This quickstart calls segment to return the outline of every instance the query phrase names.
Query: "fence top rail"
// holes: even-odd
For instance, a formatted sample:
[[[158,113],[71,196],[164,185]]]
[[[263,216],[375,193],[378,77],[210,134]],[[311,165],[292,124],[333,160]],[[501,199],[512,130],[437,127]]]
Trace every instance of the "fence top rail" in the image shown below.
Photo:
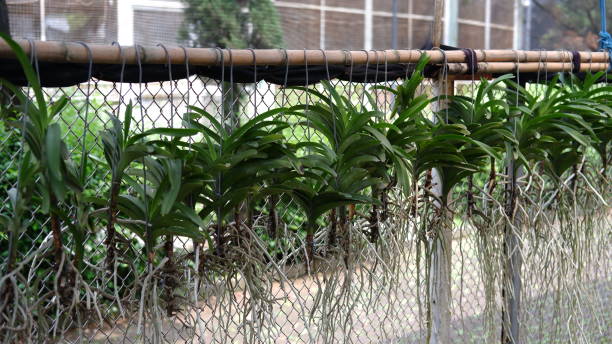
[[[83,43],[68,42],[17,40],[28,55],[34,47],[37,60],[46,62],[65,63],[126,64],[130,65],[137,64],[139,59],[142,64],[180,64],[185,64],[187,59],[190,65],[199,66],[229,65],[240,66],[267,65],[346,65],[413,63],[417,62],[422,54],[429,55],[431,64],[454,63],[467,63],[466,54],[461,50],[360,50],[356,51],[340,50],[295,50],[273,49],[239,49],[197,48],[185,48],[178,46],[156,46],[152,47],[91,44],[86,47]],[[608,52],[535,51],[513,50],[475,50],[476,61],[492,63],[500,62],[523,63],[535,62],[546,63],[572,63],[576,52],[582,63],[607,64],[610,60]],[[9,59],[14,57],[12,50],[4,41],[0,41],[0,58]]]

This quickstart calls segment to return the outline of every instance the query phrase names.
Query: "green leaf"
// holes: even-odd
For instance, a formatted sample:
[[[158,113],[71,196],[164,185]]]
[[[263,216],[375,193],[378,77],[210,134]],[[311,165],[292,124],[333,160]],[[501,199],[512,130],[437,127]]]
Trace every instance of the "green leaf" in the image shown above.
[[[217,132],[221,137],[226,137],[227,133],[225,129],[221,123],[213,116],[204,110],[194,106],[190,106],[187,108],[195,112],[187,113],[187,120],[194,120],[201,116],[206,118],[213,125]]]
[[[125,110],[124,114],[123,131],[123,140],[127,140],[129,136],[132,118],[133,108],[133,107],[131,99],[128,105]]]
[[[315,220],[323,214],[328,211],[334,208],[344,205],[354,204],[361,203],[366,203],[375,202],[372,199],[362,195],[345,193],[329,192],[323,192],[315,197],[314,202],[314,206],[312,210],[313,220]]]
[[[51,176],[55,182],[62,182],[61,155],[61,148],[62,144],[61,137],[61,130],[59,124],[54,123],[49,126],[47,130],[45,141],[46,147],[45,146],[47,167]]]
[[[153,241],[161,236],[166,235],[178,236],[187,237],[196,240],[200,240],[205,239],[205,236],[200,232],[196,226],[189,226],[182,223],[178,226],[164,227],[152,230]]]
[[[161,216],[168,214],[173,207],[175,203],[181,187],[182,161],[175,159],[167,162],[166,167],[170,184],[170,188],[163,197],[161,208]]]
[[[40,112],[42,122],[46,123],[48,117],[47,114],[47,107],[43,92],[36,73],[24,51],[17,42],[10,38],[6,33],[0,32],[0,36],[10,47],[16,56],[22,68],[30,87],[33,91],[38,105],[38,109]]]
[[[566,133],[569,135],[580,144],[584,146],[588,146],[590,145],[590,141],[588,137],[584,135],[583,135],[576,130],[565,125],[557,124],[553,125],[561,129]]]
[[[140,134],[135,135],[130,138],[127,142],[128,146],[129,145],[133,144],[146,137],[152,135],[158,135],[176,137],[183,137],[192,136],[200,132],[196,129],[182,128],[154,128],[146,131]]]

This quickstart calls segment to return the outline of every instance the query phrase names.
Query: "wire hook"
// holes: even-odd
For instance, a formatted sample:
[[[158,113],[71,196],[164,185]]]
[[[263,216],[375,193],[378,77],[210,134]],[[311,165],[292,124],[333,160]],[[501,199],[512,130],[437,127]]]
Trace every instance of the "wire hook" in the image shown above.
[[[169,96],[171,112],[170,113],[170,123],[169,123],[171,128],[174,127],[174,117],[175,111],[173,95],[174,95],[173,83],[172,66],[171,60],[168,49],[166,48],[164,44],[160,43],[156,44],[164,50],[166,57],[169,77],[170,89],[170,94]]]

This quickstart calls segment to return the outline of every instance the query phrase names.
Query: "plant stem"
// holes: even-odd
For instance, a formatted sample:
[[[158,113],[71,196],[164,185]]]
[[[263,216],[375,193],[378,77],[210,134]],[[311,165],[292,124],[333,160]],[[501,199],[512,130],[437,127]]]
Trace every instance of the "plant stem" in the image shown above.
[[[235,225],[237,232],[240,232],[242,225],[242,220],[240,210],[240,205],[239,205],[234,208],[234,219]]]
[[[308,271],[313,266],[314,254],[314,226],[313,226],[309,224],[307,231],[306,238],[306,253]]]
[[[473,175],[469,175],[468,178],[468,183],[467,198],[468,206],[467,213],[468,217],[472,217],[473,213],[474,206],[475,200],[474,202],[473,187]]]
[[[224,251],[223,248],[223,240],[222,235],[223,231],[222,226],[222,221],[218,221],[218,222],[215,226],[215,230],[216,248],[216,252],[217,256],[223,256]]]
[[[336,245],[337,233],[338,220],[337,217],[337,212],[336,208],[332,208],[329,215],[330,221],[330,230],[328,236],[328,243],[329,247],[332,247]]]
[[[16,258],[16,247],[20,230],[19,231],[19,226],[15,224],[15,221],[21,221],[22,214],[16,212],[13,219],[11,221],[8,228],[9,232],[9,242],[7,262],[6,269],[6,275],[13,270],[14,263]]]
[[[350,234],[348,226],[347,207],[342,205],[339,209],[339,226],[341,235],[342,243],[341,241],[343,252],[344,250],[344,255],[345,265],[348,266],[350,255]]]
[[[369,218],[370,226],[370,242],[375,244],[378,240],[379,236],[379,224],[378,207],[376,204],[372,204],[372,209],[370,213],[370,220]],[[384,197],[384,192],[379,192],[375,189],[373,192],[373,198],[376,199],[379,197]]]
[[[606,176],[607,174],[608,160],[607,149],[607,145],[608,144],[605,143],[601,144],[602,156],[603,173],[602,174],[603,180],[605,181],[607,180]]]
[[[424,187],[424,195],[428,195],[427,194],[425,191],[425,190],[429,190],[431,188],[432,176],[432,171],[431,169],[427,171],[425,179]]]
[[[489,184],[489,188],[488,192],[491,196],[494,191],[496,184],[496,171],[495,160],[494,158],[490,158],[490,165]]]
[[[571,179],[571,183],[570,187],[572,191],[575,195],[576,189],[576,180],[578,176],[578,167],[575,163],[573,166],[572,164],[572,170],[573,176]]]
[[[108,210],[107,235],[105,242],[107,249],[107,254],[106,261],[109,271],[113,271],[114,267],[116,246],[115,248],[115,237],[116,233],[115,226],[118,211],[117,210],[117,199],[120,188],[120,181],[115,179],[112,183],[110,194],[110,198]]]
[[[268,227],[268,236],[272,239],[276,239],[278,234],[277,232],[278,222],[278,218],[276,208],[278,202],[278,198],[275,194],[269,197],[269,204]]]
[[[223,216],[221,206],[218,206],[216,211],[217,221],[215,230],[216,248],[216,253],[219,257],[224,255],[223,244]],[[221,172],[217,176],[215,183],[216,195],[217,199],[221,197],[222,177]]]
[[[176,268],[174,264],[173,258],[174,254],[173,235],[167,235],[166,240],[164,244],[164,250],[167,258],[167,262],[164,268],[165,272],[165,296],[167,316],[173,316],[176,310],[175,300],[174,295],[174,290],[177,285],[175,273],[176,273]]]
[[[55,209],[51,209],[50,214],[50,222],[52,234],[54,251],[56,266],[58,269],[60,264],[62,255],[62,249],[61,226],[60,221]],[[57,205],[57,200],[52,193],[50,200],[53,205]]]
[[[249,195],[244,203],[246,220],[246,225],[248,229],[247,233],[250,233],[250,229],[254,228],[253,227],[253,217],[254,219],[253,213],[253,209],[251,206],[251,198]]]
[[[388,211],[389,205],[389,200],[388,195],[390,191],[390,189],[389,188],[385,188],[382,192],[380,198],[381,204],[382,202],[382,207],[380,217],[380,222],[384,222],[388,219],[389,209]]]

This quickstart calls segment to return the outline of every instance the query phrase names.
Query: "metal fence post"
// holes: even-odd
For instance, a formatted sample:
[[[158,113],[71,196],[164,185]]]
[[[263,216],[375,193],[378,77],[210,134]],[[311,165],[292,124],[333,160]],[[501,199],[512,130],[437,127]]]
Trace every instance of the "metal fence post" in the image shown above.
[[[518,194],[517,181],[523,174],[523,166],[517,166],[512,147],[508,147],[506,154],[506,169],[509,180],[506,185],[505,194],[505,210],[508,221],[504,226],[503,256],[502,295],[502,317],[501,344],[516,344],[520,343],[520,312],[522,285],[521,266],[522,268],[522,257],[519,237],[518,232],[522,225],[520,215],[516,214],[516,205]],[[518,89],[516,89],[517,94],[516,105],[519,105]],[[512,118],[512,123],[516,122],[516,118]]]
[[[506,188],[506,213],[511,223],[507,223],[504,228],[504,241],[503,252],[504,266],[502,293],[502,327],[501,344],[516,344],[520,343],[520,310],[522,286],[521,270],[522,264],[522,258],[519,237],[516,231],[521,227],[521,220],[519,215],[515,214],[516,210],[517,190],[517,178],[522,175],[522,168],[515,169],[515,162],[512,156],[509,152],[507,169],[510,180]]]
[[[451,315],[450,311],[451,293],[451,266],[452,244],[452,233],[442,225],[442,229],[431,242],[432,248],[430,267],[429,292],[431,316],[429,344],[444,344],[450,342],[450,325]],[[440,47],[443,31],[442,19],[444,15],[444,0],[436,0],[435,7],[435,17],[433,25],[433,47]],[[454,81],[444,79],[449,76],[441,72],[434,85],[434,96],[446,94],[451,95],[454,89]],[[432,191],[437,197],[442,197],[442,180],[438,170],[432,169]],[[438,111],[448,105],[443,101],[439,101],[436,105]],[[443,204],[439,204],[440,212],[446,211]]]

